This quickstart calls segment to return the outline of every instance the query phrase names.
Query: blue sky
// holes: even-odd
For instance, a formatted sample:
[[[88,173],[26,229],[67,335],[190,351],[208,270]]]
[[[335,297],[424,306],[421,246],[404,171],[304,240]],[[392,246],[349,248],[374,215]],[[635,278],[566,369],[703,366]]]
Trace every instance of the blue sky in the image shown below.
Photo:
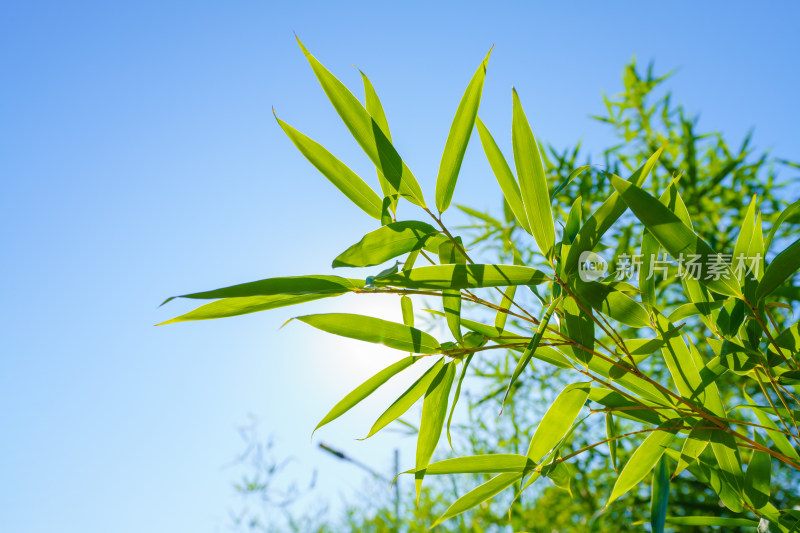
[[[449,125],[465,85],[489,48],[494,45],[480,114],[504,148],[510,144],[511,84],[517,88],[538,137],[563,147],[580,139],[593,151],[608,144],[610,131],[587,117],[602,110],[601,91],[619,91],[621,68],[634,54],[643,62],[654,59],[659,70],[679,69],[670,85],[678,101],[701,113],[701,129],[719,129],[736,143],[754,125],[756,145],[783,157],[800,159],[800,113],[797,102],[800,7],[795,3],[709,2],[697,3],[587,2],[411,3],[272,3],[251,1],[137,2],[28,2],[5,3],[0,18],[0,96],[0,281],[3,295],[0,310],[0,530],[6,532],[225,531],[228,509],[239,506],[231,487],[237,472],[227,466],[243,448],[236,429],[256,415],[263,435],[274,435],[280,453],[297,457],[293,467],[299,479],[318,469],[320,497],[335,502],[356,495],[361,474],[315,450],[317,436],[385,471],[390,467],[391,449],[398,444],[410,465],[409,444],[391,434],[357,442],[391,398],[391,391],[309,439],[310,431],[335,400],[400,354],[326,336],[297,323],[278,329],[292,315],[346,308],[365,313],[364,301],[335,300],[229,320],[154,328],[154,324],[189,308],[180,302],[158,309],[165,296],[280,275],[328,273],[331,259],[375,226],[297,153],[271,117],[272,105],[284,120],[321,142],[369,181],[375,171],[339,121],[294,42],[293,29],[322,62],[360,95],[357,65],[370,76],[384,103],[396,145],[430,197]],[[454,202],[495,210],[501,196],[479,147],[472,142]],[[399,306],[390,298],[366,310],[386,318],[399,319]],[[400,216],[418,216],[407,207]]]

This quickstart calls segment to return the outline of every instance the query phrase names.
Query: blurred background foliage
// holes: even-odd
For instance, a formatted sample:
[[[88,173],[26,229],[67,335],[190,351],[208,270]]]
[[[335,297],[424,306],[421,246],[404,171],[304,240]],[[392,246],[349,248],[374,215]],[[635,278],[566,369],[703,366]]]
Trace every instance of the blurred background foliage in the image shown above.
[[[797,196],[796,177],[800,165],[755,148],[750,134],[734,145],[719,132],[700,132],[699,117],[675,103],[667,87],[670,74],[656,75],[652,64],[643,69],[633,61],[623,68],[623,90],[615,96],[603,96],[605,111],[592,117],[612,127],[616,143],[602,150],[600,162],[583,153],[580,143],[561,149],[547,145],[541,147],[551,187],[567,179],[578,166],[591,165],[584,174],[561,189],[554,204],[564,219],[575,198],[582,196],[584,219],[613,192],[607,172],[627,177],[661,146],[665,148],[649,183],[649,191],[658,196],[673,178],[680,175],[679,190],[693,217],[696,232],[707,237],[714,249],[730,253],[739,231],[733,220],[741,217],[753,194],[759,197],[765,228],[771,228],[779,213]],[[230,511],[233,529],[241,531],[351,532],[421,532],[456,499],[491,476],[484,475],[437,477],[424,487],[417,507],[412,485],[401,480],[399,504],[383,476],[365,479],[362,500],[346,502],[343,516],[328,513],[324,502],[300,510],[291,504],[303,495],[313,494],[313,479],[304,483],[291,479],[291,463],[272,456],[271,446],[250,429],[244,432],[245,451],[239,460],[245,472],[234,488],[242,496],[242,508]],[[543,481],[519,499],[507,492],[435,528],[444,532],[528,531],[532,532],[641,531],[649,518],[649,479],[604,510],[603,506],[617,476],[605,445],[577,456],[566,479]],[[535,426],[560,389],[568,383],[550,365],[520,378],[502,416],[498,417],[501,399],[518,356],[510,351],[500,358],[476,358],[470,368],[472,378],[463,394],[469,404],[466,418],[453,428],[453,451],[460,456],[493,453],[523,453]],[[533,267],[545,261],[530,245],[507,206],[488,214],[460,205],[472,222],[461,229],[471,234],[470,253],[490,263],[520,262]],[[730,514],[713,492],[684,473],[671,482],[670,516],[704,515],[723,516]],[[604,239],[616,245],[606,251],[608,258],[638,253],[643,235],[630,215],[622,217]],[[779,509],[800,506],[800,479],[787,477],[772,484],[780,489],[771,498]],[[577,449],[605,438],[605,430],[593,416],[574,437],[569,447]],[[781,240],[800,231],[800,211],[783,222],[775,238]],[[688,320],[684,329],[709,356],[712,349],[703,341],[702,325]],[[656,290],[661,309],[683,302],[678,291]],[[724,380],[718,385],[726,401],[742,393]],[[783,295],[797,306],[800,297],[795,284],[787,284]],[[630,442],[618,448],[619,464],[623,464],[633,449]],[[657,358],[650,358],[652,376],[666,375]],[[710,528],[667,526],[670,531],[706,531]],[[623,433],[627,422],[615,418]],[[775,319],[781,323],[787,319],[776,312]],[[493,188],[495,179],[486,177]]]

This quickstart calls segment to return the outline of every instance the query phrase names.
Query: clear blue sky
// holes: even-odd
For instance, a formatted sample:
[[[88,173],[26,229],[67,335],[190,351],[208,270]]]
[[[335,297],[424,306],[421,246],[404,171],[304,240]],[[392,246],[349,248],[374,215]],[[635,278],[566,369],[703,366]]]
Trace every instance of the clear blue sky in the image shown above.
[[[227,510],[238,505],[230,487],[236,472],[225,466],[243,449],[235,428],[248,422],[248,412],[260,417],[262,433],[275,435],[280,453],[295,455],[298,477],[318,468],[321,497],[336,501],[359,487],[359,474],[318,452],[308,434],[338,397],[399,355],[332,339],[297,323],[277,329],[292,314],[334,309],[335,301],[230,320],[153,328],[154,324],[187,308],[177,304],[156,308],[166,296],[279,275],[328,273],[331,258],[373,227],[373,221],[354,208],[295,151],[276,124],[269,109],[324,144],[369,180],[374,170],[338,120],[293,40],[294,29],[314,54],[360,95],[360,82],[353,63],[369,74],[384,102],[395,142],[429,196],[451,119],[467,81],[491,45],[495,44],[480,113],[505,147],[509,144],[511,84],[517,87],[537,135],[561,147],[580,139],[595,151],[609,142],[609,131],[587,117],[602,110],[600,91],[617,92],[623,64],[634,54],[664,70],[680,68],[671,84],[677,100],[702,113],[702,129],[720,129],[736,142],[754,125],[756,144],[784,157],[800,159],[800,114],[797,103],[800,7],[795,2],[664,2],[476,3],[273,3],[240,0],[177,2],[6,2],[0,14],[0,247],[0,432],[0,532],[126,532],[225,531]],[[359,410],[317,435],[380,468],[388,469],[393,436],[357,443],[389,396],[381,395],[378,406]],[[470,145],[455,202],[495,209],[500,197],[478,145]],[[394,301],[380,302],[373,312],[392,319],[400,315]],[[352,311],[364,302],[346,301]]]

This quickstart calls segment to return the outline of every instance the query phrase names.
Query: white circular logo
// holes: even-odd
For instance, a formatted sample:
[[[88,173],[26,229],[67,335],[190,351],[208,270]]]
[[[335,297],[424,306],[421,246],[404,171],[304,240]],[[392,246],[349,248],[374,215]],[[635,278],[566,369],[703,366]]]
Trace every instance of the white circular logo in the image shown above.
[[[582,281],[587,282],[595,281],[607,275],[608,268],[608,264],[602,257],[595,253],[590,251],[583,251],[579,258],[579,276]]]

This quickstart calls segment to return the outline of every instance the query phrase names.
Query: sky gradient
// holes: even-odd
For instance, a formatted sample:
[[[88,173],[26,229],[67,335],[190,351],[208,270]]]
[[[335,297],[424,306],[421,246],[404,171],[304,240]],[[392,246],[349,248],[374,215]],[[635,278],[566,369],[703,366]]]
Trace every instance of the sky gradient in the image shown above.
[[[797,104],[800,5],[796,3],[708,2],[699,3],[581,2],[567,4],[516,2],[283,4],[251,1],[139,2],[7,2],[0,16],[0,93],[0,282],[3,294],[0,310],[0,532],[124,532],[226,531],[227,511],[240,505],[231,488],[237,472],[228,466],[243,449],[237,428],[257,416],[263,436],[274,435],[279,453],[297,457],[292,470],[301,481],[317,468],[321,499],[354,498],[362,475],[316,450],[320,438],[388,472],[395,435],[357,442],[391,398],[391,390],[309,439],[313,426],[344,393],[403,354],[330,337],[297,322],[278,329],[292,315],[347,309],[365,313],[363,300],[331,300],[236,319],[152,327],[192,306],[178,302],[157,308],[166,296],[281,275],[329,273],[332,258],[375,226],[294,150],[274,120],[271,111],[327,147],[377,189],[374,170],[331,108],[294,40],[295,30],[312,53],[361,97],[357,66],[369,75],[384,104],[395,144],[431,200],[441,152],[460,96],[485,53],[493,46],[480,114],[505,151],[510,146],[511,86],[515,85],[537,136],[561,148],[580,140],[593,152],[610,144],[610,130],[587,116],[603,112],[601,94],[618,92],[622,67],[633,55],[663,71],[678,69],[670,85],[678,102],[701,114],[700,130],[720,130],[735,144],[755,125],[754,145],[787,159],[800,159],[800,111]],[[474,135],[468,151],[453,202],[496,211],[501,195]],[[392,299],[377,301],[368,312],[398,321],[399,305]],[[412,462],[408,439],[400,443],[405,467]],[[400,217],[419,216],[406,204]]]

